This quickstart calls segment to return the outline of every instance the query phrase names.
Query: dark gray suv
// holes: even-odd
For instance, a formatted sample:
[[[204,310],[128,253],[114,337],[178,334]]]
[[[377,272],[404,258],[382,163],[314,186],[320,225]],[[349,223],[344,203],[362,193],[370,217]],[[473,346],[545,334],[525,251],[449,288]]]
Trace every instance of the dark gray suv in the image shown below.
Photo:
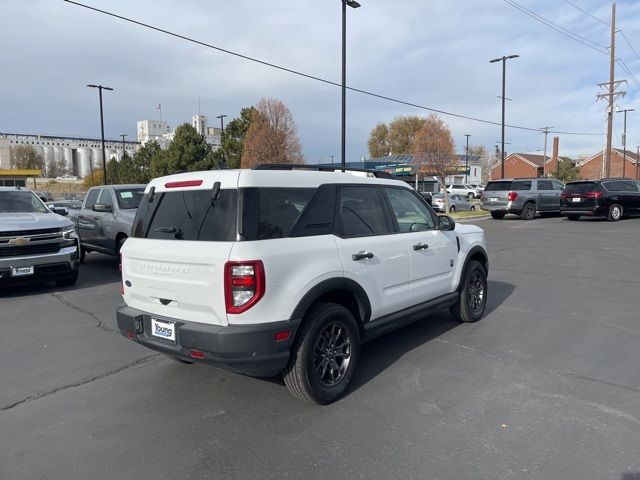
[[[538,214],[560,213],[560,196],[564,186],[560,181],[554,179],[536,178],[517,178],[515,179],[505,179],[488,182],[482,195],[480,210],[489,211],[494,219],[501,219],[507,214],[515,214],[526,220],[532,220]]]

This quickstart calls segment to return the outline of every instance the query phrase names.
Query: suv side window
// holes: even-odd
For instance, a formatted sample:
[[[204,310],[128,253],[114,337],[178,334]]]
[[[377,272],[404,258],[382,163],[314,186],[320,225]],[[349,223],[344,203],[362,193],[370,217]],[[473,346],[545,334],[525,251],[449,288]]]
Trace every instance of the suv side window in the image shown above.
[[[527,191],[531,190],[532,182],[531,180],[514,180],[511,185],[511,190],[516,191]]]
[[[111,192],[108,188],[104,188],[106,189],[102,189],[102,192],[98,203],[102,204],[109,205],[113,208],[113,198]]]
[[[540,190],[553,190],[553,185],[551,181],[549,180],[538,180],[537,183],[538,184],[537,189]]]
[[[86,199],[85,206],[85,208],[90,209],[92,209],[95,203],[97,203],[98,196],[101,191],[101,189],[95,189],[90,191]]]
[[[394,232],[388,208],[379,189],[375,187],[351,186],[340,186],[339,193],[337,219],[337,230],[339,235],[347,237],[357,237],[389,234]]]
[[[405,233],[435,229],[435,221],[433,216],[425,205],[412,192],[402,188],[383,188],[386,194],[390,205],[398,224],[400,233]]]
[[[558,191],[562,191],[564,189],[564,185],[560,182],[556,180],[552,180],[553,189]]]

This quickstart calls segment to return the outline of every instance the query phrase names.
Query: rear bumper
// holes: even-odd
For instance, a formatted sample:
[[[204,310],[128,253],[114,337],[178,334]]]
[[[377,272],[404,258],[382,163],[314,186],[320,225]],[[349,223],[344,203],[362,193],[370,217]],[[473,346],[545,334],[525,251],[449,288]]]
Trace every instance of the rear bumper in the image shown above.
[[[520,214],[522,210],[522,207],[517,208],[510,204],[504,205],[493,205],[481,204],[480,207],[481,210],[491,212],[501,212],[507,214],[507,213],[516,214]]]
[[[151,315],[123,304],[117,310],[117,324],[122,335],[151,349],[185,360],[207,364],[235,372],[260,377],[274,376],[282,372],[288,363],[291,349],[301,319],[263,324],[218,326],[180,320],[153,315],[154,319],[175,323],[176,342],[174,343],[151,335]],[[275,342],[275,333],[290,330],[289,339]],[[191,356],[192,349],[203,353],[203,358],[195,358]]]
[[[566,216],[580,216],[603,217],[607,217],[608,213],[608,209],[600,207],[581,208],[573,208],[561,207],[561,215]]]
[[[8,257],[0,257],[0,283],[17,282],[32,279],[50,279],[54,280],[66,277],[72,274],[77,270],[79,261],[78,248],[75,246],[61,248],[59,252],[55,253],[24,256]],[[27,267],[34,266],[34,275],[15,277],[11,277],[11,269],[17,267]]]

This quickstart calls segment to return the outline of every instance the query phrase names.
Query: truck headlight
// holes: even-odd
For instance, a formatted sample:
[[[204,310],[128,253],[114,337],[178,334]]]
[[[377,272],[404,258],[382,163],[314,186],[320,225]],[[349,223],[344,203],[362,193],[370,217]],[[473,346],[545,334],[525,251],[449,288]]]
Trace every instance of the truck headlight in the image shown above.
[[[78,239],[78,236],[74,227],[70,229],[63,232],[63,238],[66,239],[70,240],[74,239]]]

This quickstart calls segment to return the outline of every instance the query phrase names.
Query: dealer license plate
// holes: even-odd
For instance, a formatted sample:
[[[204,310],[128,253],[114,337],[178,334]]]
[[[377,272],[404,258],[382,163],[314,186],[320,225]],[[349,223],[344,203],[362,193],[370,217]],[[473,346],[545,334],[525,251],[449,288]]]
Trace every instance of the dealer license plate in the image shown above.
[[[174,342],[176,341],[175,330],[175,322],[167,322],[158,320],[154,318],[151,318],[151,330],[152,335],[167,340]]]
[[[11,270],[11,276],[14,277],[26,276],[33,275],[34,273],[34,266],[24,266],[22,267],[12,267]]]
[[[581,198],[579,197],[574,197],[573,199],[572,197],[572,202],[575,203],[579,203],[581,200]]]

